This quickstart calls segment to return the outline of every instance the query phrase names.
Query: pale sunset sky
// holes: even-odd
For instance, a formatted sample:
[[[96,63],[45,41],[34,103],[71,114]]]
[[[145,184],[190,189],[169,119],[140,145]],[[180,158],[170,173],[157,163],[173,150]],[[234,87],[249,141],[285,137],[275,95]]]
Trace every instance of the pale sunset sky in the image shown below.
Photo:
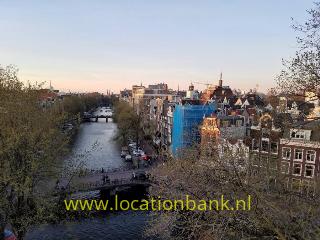
[[[50,79],[54,88],[66,91],[94,91],[105,92],[109,89],[115,92],[141,82],[145,85],[164,82],[174,89],[186,89],[190,82],[217,83],[221,70],[223,73],[224,85],[245,90],[253,89],[258,83],[260,91],[265,91],[275,85],[275,77],[281,69],[281,59],[294,55],[297,46],[295,40],[296,34],[292,28],[291,16],[300,23],[307,19],[307,10],[313,7],[313,1],[309,0],[135,0],[37,0],[0,0],[0,65],[5,66],[14,63],[20,70],[19,75],[22,80],[45,82],[48,87]],[[201,90],[206,86],[195,84],[196,88]]]

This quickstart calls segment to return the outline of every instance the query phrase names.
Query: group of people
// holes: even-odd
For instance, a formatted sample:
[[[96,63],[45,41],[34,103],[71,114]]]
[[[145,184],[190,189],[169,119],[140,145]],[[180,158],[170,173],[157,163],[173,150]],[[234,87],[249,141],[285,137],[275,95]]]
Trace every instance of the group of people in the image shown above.
[[[102,178],[103,184],[111,182],[110,181],[109,176],[106,174],[102,176]]]

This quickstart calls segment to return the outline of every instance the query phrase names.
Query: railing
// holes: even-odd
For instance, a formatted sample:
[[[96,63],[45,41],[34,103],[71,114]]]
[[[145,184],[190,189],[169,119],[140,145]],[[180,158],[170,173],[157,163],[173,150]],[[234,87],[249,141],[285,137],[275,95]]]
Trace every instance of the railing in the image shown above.
[[[66,189],[64,190],[70,193],[74,193],[87,191],[92,190],[97,190],[105,188],[112,188],[112,187],[128,185],[133,184],[149,184],[149,181],[147,180],[127,179],[115,179],[115,180],[103,182],[104,181],[99,181],[87,183],[78,184],[74,186],[70,186]]]
[[[119,172],[119,173],[128,171],[132,170],[133,171],[135,170],[128,167],[121,167],[117,168],[103,169],[103,172],[101,168],[100,170],[94,169],[86,169],[82,172],[80,173],[79,177],[83,177],[90,176],[97,174],[105,174]]]

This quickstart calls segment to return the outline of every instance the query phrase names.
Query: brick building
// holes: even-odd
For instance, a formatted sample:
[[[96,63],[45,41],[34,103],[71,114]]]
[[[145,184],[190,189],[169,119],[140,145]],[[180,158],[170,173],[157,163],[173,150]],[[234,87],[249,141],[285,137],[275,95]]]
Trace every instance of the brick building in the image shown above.
[[[267,174],[270,178],[275,179],[279,176],[284,177],[286,187],[299,191],[314,192],[316,189],[316,184],[319,180],[320,172],[320,140],[319,121],[314,121],[309,123],[304,122],[296,125],[297,127],[286,128],[275,126],[275,122],[280,122],[267,113],[260,118],[258,126],[251,126],[250,135],[246,142],[250,147],[250,164],[253,174],[262,173]]]

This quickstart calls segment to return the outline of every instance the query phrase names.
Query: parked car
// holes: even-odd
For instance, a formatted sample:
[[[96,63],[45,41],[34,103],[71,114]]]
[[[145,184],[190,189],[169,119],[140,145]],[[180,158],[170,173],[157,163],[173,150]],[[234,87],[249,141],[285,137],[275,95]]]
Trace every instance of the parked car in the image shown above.
[[[132,143],[131,143],[127,146],[132,147],[136,147],[137,144],[134,142]]]
[[[129,154],[125,156],[125,161],[132,161],[132,156]]]
[[[142,155],[141,156],[141,160],[143,160],[147,161],[151,160],[151,157],[146,154]]]
[[[140,147],[135,145],[136,146],[129,146],[130,150],[133,151],[143,151]]]
[[[128,155],[129,154],[128,151],[122,150],[120,155],[121,155],[122,158],[125,158],[127,154]]]
[[[133,155],[138,156],[140,156],[145,155],[144,150],[143,152],[140,148],[140,150],[135,150],[133,151]]]

